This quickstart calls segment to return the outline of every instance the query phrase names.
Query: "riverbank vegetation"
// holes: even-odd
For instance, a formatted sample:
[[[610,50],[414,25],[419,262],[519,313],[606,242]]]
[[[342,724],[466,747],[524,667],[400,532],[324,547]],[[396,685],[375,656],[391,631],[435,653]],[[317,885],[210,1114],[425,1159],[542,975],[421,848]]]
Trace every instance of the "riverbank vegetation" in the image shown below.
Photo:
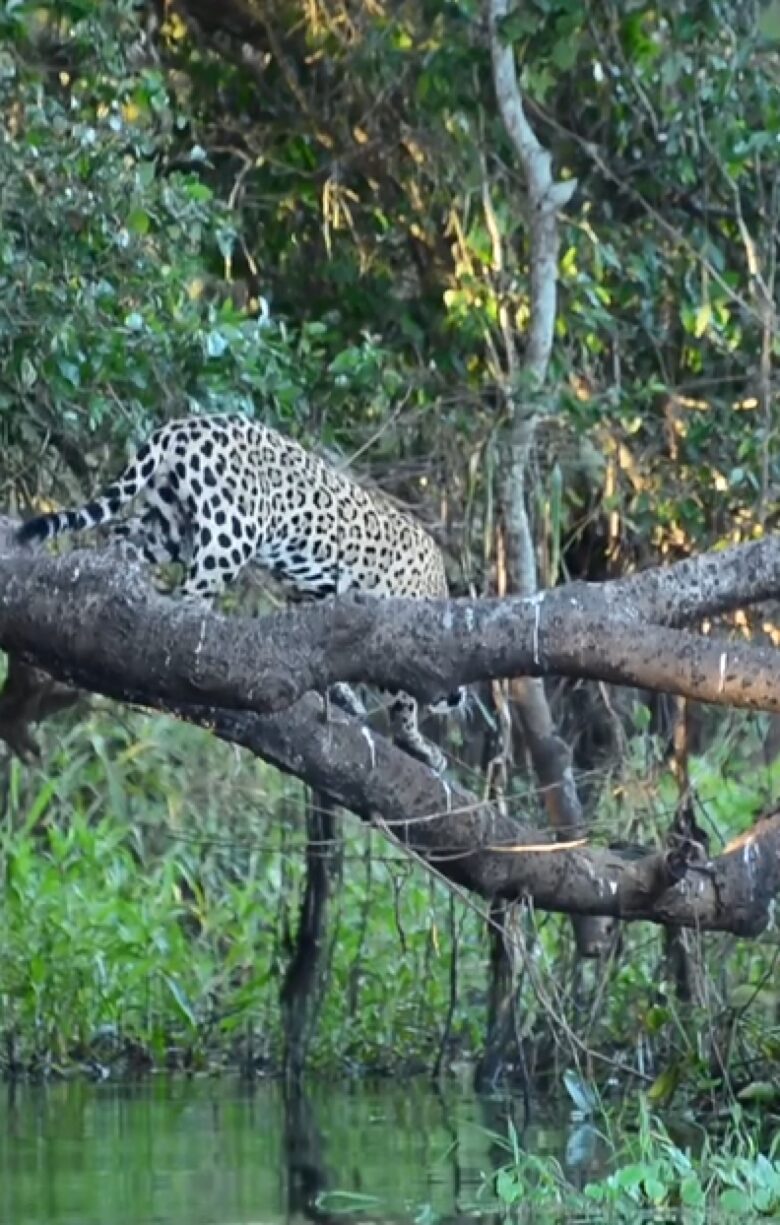
[[[456,594],[520,596],[578,579],[600,582],[743,544],[771,548],[778,493],[774,234],[779,210],[777,47],[757,5],[591,6],[538,0],[511,13],[461,0],[449,5],[243,4],[64,3],[6,5],[0,17],[0,182],[0,480],[8,514],[81,501],[121,465],[128,446],[161,420],[196,409],[246,411],[297,436],[408,504],[442,541]],[[0,764],[0,1064],[5,1075],[131,1075],[154,1069],[413,1073],[465,1066],[481,1081],[561,1089],[565,1075],[715,1112],[725,1101],[776,1115],[780,1032],[773,879],[760,854],[777,821],[776,576],[764,554],[759,583],[747,560],[729,597],[693,616],[704,646],[684,642],[672,697],[647,664],[642,674],[570,663],[539,682],[478,680],[469,720],[446,731],[452,789],[382,755],[369,779],[363,738],[337,729],[340,771],[295,771],[295,729],[257,715],[200,708],[89,673],[82,657],[52,661],[55,625],[24,651],[10,601],[26,581],[33,636],[42,580],[7,563],[2,643],[9,651],[0,725],[10,748]],[[452,821],[463,794],[520,832],[504,841],[544,847],[548,820],[567,844],[586,836],[596,858],[563,849],[593,895],[574,922],[549,902],[558,885],[491,892],[421,841],[435,817]],[[539,335],[539,266],[516,147],[496,97],[497,63],[512,47],[527,115],[556,168],[559,296],[548,361],[533,365],[523,338]],[[707,865],[743,836],[755,910],[729,910]],[[384,776],[427,814],[411,855],[376,797]],[[648,923],[593,919],[599,871]],[[57,591],[93,617],[100,573],[81,561]],[[279,594],[249,579],[225,600],[228,613],[268,614]],[[636,653],[657,628],[677,650],[675,613],[655,610],[626,631]],[[682,878],[709,896],[703,913],[659,905]],[[655,898],[633,862],[669,873]],[[622,630],[617,624],[585,639],[593,654]],[[530,618],[528,670],[540,661]],[[111,696],[185,716],[134,709]],[[55,685],[31,665],[49,663]]]

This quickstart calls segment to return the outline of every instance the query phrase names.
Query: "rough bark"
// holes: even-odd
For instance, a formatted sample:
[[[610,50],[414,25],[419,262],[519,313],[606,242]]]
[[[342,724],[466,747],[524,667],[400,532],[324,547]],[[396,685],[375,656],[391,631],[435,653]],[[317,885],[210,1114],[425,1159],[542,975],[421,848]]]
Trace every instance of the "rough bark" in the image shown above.
[[[614,850],[554,844],[549,835],[508,818],[456,785],[446,783],[390,743],[333,710],[326,722],[323,702],[311,692],[296,701],[300,688],[323,687],[337,679],[359,679],[420,689],[412,677],[418,668],[427,687],[528,666],[529,657],[547,668],[554,657],[593,674],[591,649],[603,660],[623,634],[634,650],[654,633],[679,635],[649,623],[637,634],[637,608],[646,615],[657,599],[663,616],[676,567],[669,568],[664,584],[651,574],[646,585],[632,579],[633,604],[619,600],[620,616],[604,614],[572,649],[598,590],[580,587],[536,604],[519,600],[441,603],[417,601],[343,602],[250,620],[223,616],[156,595],[143,581],[143,576],[111,553],[75,553],[61,558],[18,550],[8,542],[0,551],[0,647],[25,654],[60,680],[76,680],[86,690],[169,711],[208,728],[297,777],[414,850],[446,878],[488,898],[527,899],[540,909],[670,923],[751,935],[763,930],[780,885],[780,815],[760,821],[740,845],[711,860],[693,861],[673,851],[629,859]],[[735,705],[756,703],[761,683],[765,705],[776,707],[780,692],[777,652],[726,644],[711,657],[709,640],[680,634],[686,644],[680,659],[697,659],[688,676],[696,697],[723,683]],[[711,610],[738,606],[741,593],[718,581],[712,558],[701,558],[701,598]],[[780,574],[780,550],[765,542],[763,578],[750,581],[751,565],[744,567],[747,598],[766,597],[766,566]],[[724,555],[723,572],[731,582],[740,573],[736,553],[756,562],[754,545]],[[694,616],[695,563],[685,562],[680,574]],[[556,610],[540,637],[533,614],[548,605]],[[610,663],[609,680],[632,668],[622,657]],[[755,669],[743,689],[735,663]],[[519,643],[518,617],[528,640]]]
[[[310,694],[283,713],[268,716],[201,708],[180,708],[176,713],[210,728],[223,738],[244,746],[281,769],[305,779],[336,802],[415,852],[443,877],[486,898],[526,899],[539,909],[563,913],[593,915],[727,931],[744,936],[757,935],[767,926],[780,885],[780,812],[761,818],[751,831],[718,856],[693,863],[677,852],[651,852],[634,859],[618,850],[553,842],[551,834],[499,814],[495,807],[454,784],[446,785],[421,764],[373,732],[370,746],[362,730],[353,721],[325,721],[322,701]]]
[[[780,654],[773,648],[720,640],[665,627],[664,620],[675,615],[673,596],[677,571],[690,616],[701,616],[692,594],[697,588],[693,560],[668,568],[662,582],[656,572],[607,584],[572,584],[531,599],[429,601],[344,598],[334,603],[300,607],[254,619],[217,614],[204,605],[177,602],[155,592],[139,569],[108,552],[76,551],[61,557],[17,548],[0,538],[0,648],[31,660],[58,678],[127,701],[151,689],[160,700],[200,702],[263,713],[286,708],[308,691],[324,689],[338,680],[405,689],[426,700],[473,681],[527,675],[565,675],[682,694],[701,701],[771,711],[780,710]],[[780,540],[750,545],[696,559],[706,580],[700,583],[702,607],[711,613],[736,608],[780,591]],[[726,581],[718,585],[713,563],[722,556]],[[761,582],[749,581],[760,559]],[[742,552],[745,565],[734,564]]]

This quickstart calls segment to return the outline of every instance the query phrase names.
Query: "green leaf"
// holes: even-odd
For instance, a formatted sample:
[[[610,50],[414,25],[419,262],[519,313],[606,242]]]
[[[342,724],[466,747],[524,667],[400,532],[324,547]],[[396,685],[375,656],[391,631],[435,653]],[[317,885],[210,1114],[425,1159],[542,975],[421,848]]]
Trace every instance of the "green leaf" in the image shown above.
[[[524,1191],[522,1181],[518,1178],[513,1170],[506,1168],[501,1168],[496,1175],[496,1194],[501,1202],[508,1205],[516,1203]]]
[[[20,372],[21,382],[24,390],[29,390],[36,382],[38,378],[38,372],[36,367],[30,358],[25,354],[22,359]]]
[[[57,367],[63,378],[75,388],[79,387],[80,383],[80,373],[79,368],[75,363],[61,358],[57,363]]]
[[[598,1103],[598,1097],[593,1087],[576,1072],[571,1069],[565,1069],[563,1075],[564,1086],[578,1110],[585,1115],[589,1115],[593,1113]]]
[[[767,1081],[752,1081],[738,1092],[738,1100],[744,1102],[755,1102],[761,1104],[770,1104],[780,1100],[780,1085]]]
[[[723,1210],[737,1214],[752,1214],[753,1210],[753,1206],[751,1196],[736,1188],[728,1188],[721,1193],[719,1197],[719,1206]]]
[[[143,235],[148,233],[151,224],[149,215],[144,209],[136,208],[129,215],[127,221],[127,228],[132,232],[139,235]]]
[[[649,1033],[653,1034],[657,1034],[669,1023],[672,1018],[671,1012],[669,1008],[658,1005],[651,1005],[644,1017],[645,1025]]]
[[[628,1191],[635,1191],[641,1187],[648,1172],[647,1167],[641,1164],[628,1164],[615,1172],[614,1178],[617,1185],[622,1189]]]
[[[192,200],[198,202],[208,202],[213,198],[214,194],[211,188],[206,184],[197,179],[189,179],[185,185],[185,190],[188,197]]]
[[[539,19],[539,14],[534,11],[531,5],[524,7],[519,7],[509,14],[501,19],[498,26],[499,37],[506,46],[522,40],[531,35],[538,29]]]
[[[186,1019],[193,1029],[197,1027],[198,1022],[189,1000],[179,983],[175,978],[167,974],[163,974],[163,979],[168,987],[173,998],[182,1015]]]
[[[703,1205],[705,1201],[705,1193],[698,1178],[694,1173],[686,1176],[681,1180],[680,1187],[680,1199],[682,1204],[687,1207],[697,1208]]]
[[[693,329],[694,337],[701,338],[707,330],[712,320],[712,309],[709,302],[705,302],[700,305],[696,311]]]
[[[644,1191],[651,1203],[657,1206],[663,1203],[667,1198],[668,1193],[667,1189],[664,1185],[657,1177],[650,1175],[644,1181]]]
[[[552,49],[551,58],[556,67],[563,72],[569,71],[577,60],[578,50],[577,40],[571,36],[555,43]]]
[[[667,1103],[671,1100],[678,1086],[681,1074],[679,1063],[675,1063],[661,1071],[647,1091],[647,1100],[653,1104]]]

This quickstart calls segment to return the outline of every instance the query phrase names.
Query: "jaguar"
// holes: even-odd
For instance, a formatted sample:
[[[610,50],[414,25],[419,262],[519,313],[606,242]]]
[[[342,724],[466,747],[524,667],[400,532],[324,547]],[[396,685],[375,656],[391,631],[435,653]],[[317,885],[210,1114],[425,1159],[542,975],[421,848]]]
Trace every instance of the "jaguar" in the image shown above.
[[[221,414],[174,419],[153,432],[117,479],[83,507],[38,515],[21,525],[16,537],[23,545],[108,524],[150,564],[179,563],[185,568],[181,591],[186,598],[214,599],[252,562],[274,575],[293,599],[320,600],[353,591],[380,597],[440,598],[449,596],[442,550],[419,521],[395,506],[383,493],[369,488],[278,430],[244,416]],[[396,743],[440,774],[446,765],[444,756],[419,730],[417,700],[405,691],[389,694],[390,730]],[[331,689],[335,702],[357,717],[365,718],[363,704],[348,685],[341,683]],[[440,713],[464,705],[464,690],[457,690],[429,707]],[[131,518],[121,518],[127,507],[135,511]]]

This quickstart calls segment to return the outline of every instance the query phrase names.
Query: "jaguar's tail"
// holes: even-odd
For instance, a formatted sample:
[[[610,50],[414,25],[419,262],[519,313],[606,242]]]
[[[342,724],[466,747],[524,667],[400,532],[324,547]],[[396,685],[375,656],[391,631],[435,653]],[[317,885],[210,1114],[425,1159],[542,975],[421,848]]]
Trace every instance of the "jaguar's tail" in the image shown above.
[[[113,520],[150,482],[163,461],[165,429],[154,434],[139,450],[118,479],[93,500],[79,508],[38,515],[21,525],[16,534],[17,543],[24,544],[51,539],[65,532],[79,532]]]

